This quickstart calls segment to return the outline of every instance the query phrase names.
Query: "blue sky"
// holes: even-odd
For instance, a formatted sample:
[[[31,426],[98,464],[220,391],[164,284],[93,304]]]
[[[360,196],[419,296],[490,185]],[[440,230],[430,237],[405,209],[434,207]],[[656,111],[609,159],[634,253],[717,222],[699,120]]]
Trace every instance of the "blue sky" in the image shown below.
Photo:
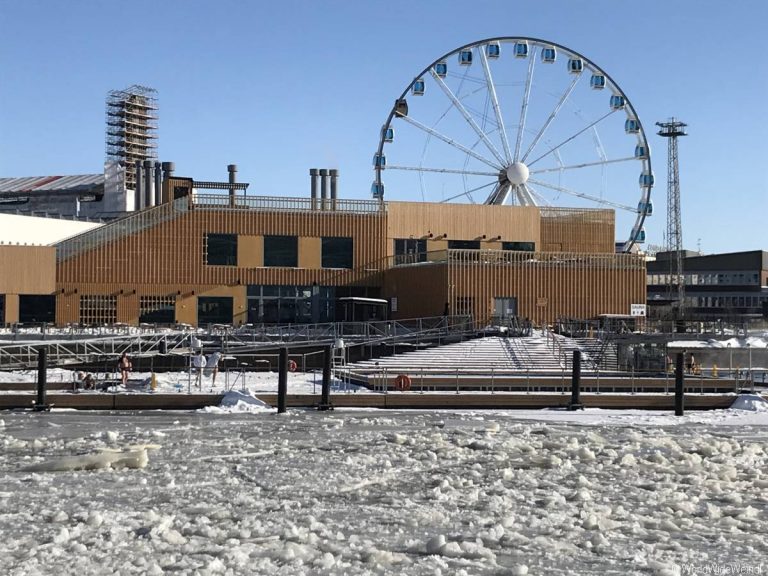
[[[551,40],[583,54],[611,75],[632,101],[648,133],[653,154],[655,214],[646,226],[649,244],[663,244],[666,197],[666,141],[656,135],[654,123],[674,115],[688,123],[689,136],[680,141],[684,245],[693,250],[700,244],[705,253],[768,248],[768,112],[764,102],[768,91],[768,54],[763,29],[768,23],[768,4],[760,0],[738,0],[728,3],[705,0],[631,2],[622,0],[524,2],[496,1],[286,1],[280,2],[212,1],[0,0],[0,177],[100,172],[104,158],[104,99],[107,91],[137,83],[157,88],[160,104],[160,158],[175,161],[178,173],[202,180],[226,178],[226,164],[238,163],[240,180],[251,182],[250,194],[307,196],[309,167],[338,167],[341,196],[367,199],[373,177],[371,161],[382,125],[394,101],[421,69],[445,52],[475,40],[500,36],[527,36]],[[636,202],[636,181],[630,195],[626,202]]]

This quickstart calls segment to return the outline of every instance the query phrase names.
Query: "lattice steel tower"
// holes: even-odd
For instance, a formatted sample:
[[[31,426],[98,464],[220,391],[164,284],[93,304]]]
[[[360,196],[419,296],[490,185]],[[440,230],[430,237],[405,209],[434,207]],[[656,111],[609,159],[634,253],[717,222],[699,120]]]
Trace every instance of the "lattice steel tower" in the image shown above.
[[[682,231],[677,136],[687,136],[685,129],[687,124],[672,118],[665,122],[656,122],[660,129],[657,134],[668,139],[668,171],[666,247],[669,252],[669,277],[667,285],[668,295],[677,311],[677,319],[684,317],[685,301],[685,287],[683,271],[683,246]]]
[[[108,93],[106,103],[106,162],[117,162],[125,169],[125,189],[135,190],[136,183],[136,161],[153,160],[157,158],[156,148],[158,113],[156,90],[140,85],[133,85],[123,90],[113,90]]]

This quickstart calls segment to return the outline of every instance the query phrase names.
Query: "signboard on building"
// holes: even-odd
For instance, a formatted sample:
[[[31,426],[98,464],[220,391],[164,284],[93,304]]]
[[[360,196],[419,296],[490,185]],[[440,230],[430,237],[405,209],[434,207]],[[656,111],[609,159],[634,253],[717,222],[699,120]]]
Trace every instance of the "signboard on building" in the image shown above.
[[[646,304],[631,304],[630,315],[634,317],[646,317]]]

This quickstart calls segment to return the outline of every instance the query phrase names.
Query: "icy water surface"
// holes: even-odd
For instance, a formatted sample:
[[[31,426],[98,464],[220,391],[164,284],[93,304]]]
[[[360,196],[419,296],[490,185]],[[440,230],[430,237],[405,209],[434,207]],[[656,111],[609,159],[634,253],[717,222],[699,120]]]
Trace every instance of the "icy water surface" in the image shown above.
[[[516,420],[513,413],[293,412],[279,417],[272,413],[220,416],[196,413],[105,414],[66,412],[41,415],[10,413],[0,414],[0,556],[4,574],[412,574],[417,575],[568,574],[695,574],[707,564],[768,567],[768,460],[765,427],[723,427],[692,423],[669,428],[618,423],[589,426]],[[146,444],[160,445],[127,465],[93,470],[39,471],[65,457]]]

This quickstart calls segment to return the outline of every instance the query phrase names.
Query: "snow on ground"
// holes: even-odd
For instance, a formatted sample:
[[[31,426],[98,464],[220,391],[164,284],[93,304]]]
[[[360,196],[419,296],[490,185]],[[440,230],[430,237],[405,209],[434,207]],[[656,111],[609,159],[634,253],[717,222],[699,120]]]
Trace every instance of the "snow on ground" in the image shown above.
[[[201,387],[196,387],[196,375],[188,372],[175,372],[155,373],[158,393],[194,393],[198,392],[211,393],[221,393],[231,390],[249,390],[259,392],[277,392],[278,373],[269,371],[253,372],[239,372],[219,372],[214,383],[212,375],[204,375],[201,380]],[[288,390],[290,394],[319,394],[322,386],[322,373],[318,372],[288,372]],[[16,371],[0,372],[0,382],[37,382],[37,370],[18,370]],[[48,369],[47,382],[73,382],[76,376],[76,371],[59,368]],[[334,378],[332,385],[335,392],[352,392],[362,388]],[[143,381],[147,382],[147,388],[151,376],[151,372],[131,372],[130,381],[137,384]],[[115,373],[107,373],[106,378],[113,381],[120,381],[120,376]],[[96,380],[101,381],[106,377],[103,373],[93,373]]]
[[[5,575],[64,574],[330,574],[467,575],[526,574],[696,574],[714,564],[768,570],[768,451],[768,425],[721,426],[718,419],[697,421],[690,415],[669,427],[629,414],[613,420],[603,411],[537,411],[540,421],[524,419],[519,412],[387,412],[291,410],[284,416],[263,410],[222,416],[203,413],[4,413],[0,422],[0,555]],[[45,463],[81,455],[130,453],[143,445],[157,448],[145,451],[144,467],[102,466],[95,470],[46,471]],[[758,397],[744,397],[740,405],[754,410],[728,410],[732,417],[766,414]],[[565,415],[589,420],[589,427],[556,420]],[[249,402],[235,395],[231,402]]]

